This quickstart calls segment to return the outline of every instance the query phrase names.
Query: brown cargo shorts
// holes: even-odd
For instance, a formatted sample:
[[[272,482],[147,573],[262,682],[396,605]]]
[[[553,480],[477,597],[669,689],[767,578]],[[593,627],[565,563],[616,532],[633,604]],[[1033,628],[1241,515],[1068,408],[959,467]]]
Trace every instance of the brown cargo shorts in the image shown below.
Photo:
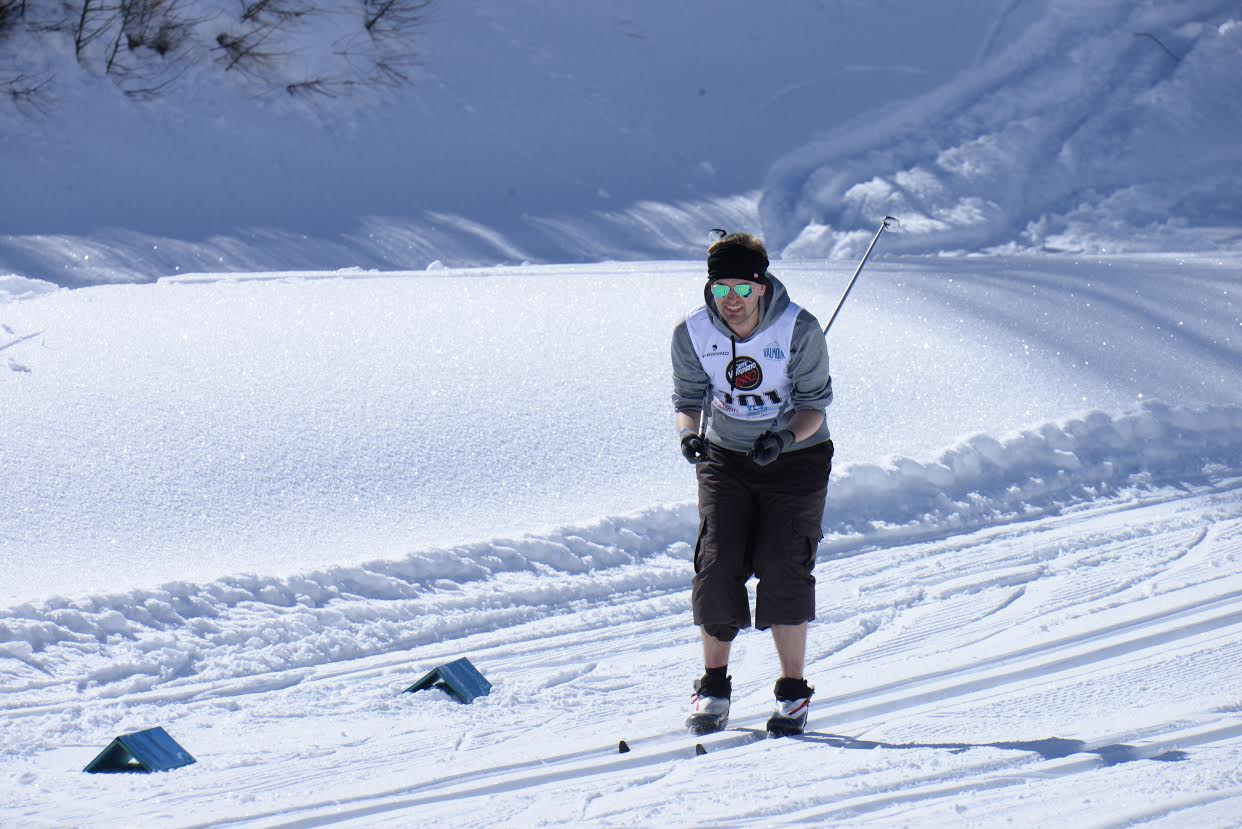
[[[796,625],[815,619],[814,569],[833,451],[831,440],[807,448],[788,452],[767,466],[759,466],[744,454],[711,445],[708,460],[697,466],[700,527],[695,551],[692,599],[694,622],[714,629],[747,628],[752,623],[746,584],[752,575],[757,577],[755,626],[762,631],[773,625]]]

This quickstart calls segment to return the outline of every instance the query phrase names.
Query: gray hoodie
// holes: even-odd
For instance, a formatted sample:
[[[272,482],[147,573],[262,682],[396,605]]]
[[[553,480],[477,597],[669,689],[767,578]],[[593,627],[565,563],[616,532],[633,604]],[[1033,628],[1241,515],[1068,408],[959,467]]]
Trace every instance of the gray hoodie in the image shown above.
[[[674,383],[673,404],[677,410],[700,410],[707,406],[709,421],[707,436],[711,443],[739,452],[750,451],[758,435],[765,431],[785,428],[797,410],[815,410],[823,412],[833,399],[828,353],[822,328],[815,316],[803,308],[796,319],[790,350],[788,368],[793,384],[793,392],[785,408],[775,420],[745,421],[713,410],[708,399],[710,379],[697,354],[685,320],[679,323],[673,334],[671,351]],[[789,306],[790,300],[784,285],[769,273],[770,287],[762,300],[760,324],[746,341],[738,341],[717,311],[708,286],[704,288],[705,304],[714,327],[738,346],[751,343],[776,321]],[[811,437],[792,446],[789,452],[827,441],[830,436],[826,421]]]

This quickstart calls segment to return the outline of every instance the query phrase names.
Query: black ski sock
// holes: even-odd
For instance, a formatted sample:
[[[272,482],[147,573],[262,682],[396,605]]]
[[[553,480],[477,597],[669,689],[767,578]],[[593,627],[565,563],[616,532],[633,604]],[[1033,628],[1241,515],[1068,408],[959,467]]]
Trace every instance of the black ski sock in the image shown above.
[[[696,692],[701,695],[727,699],[731,697],[731,682],[727,674],[727,666],[722,666],[718,668],[705,668],[705,675],[694,683]]]
[[[775,683],[774,694],[778,700],[789,701],[811,697],[814,692],[814,688],[810,686],[804,678],[796,678],[782,677]]]

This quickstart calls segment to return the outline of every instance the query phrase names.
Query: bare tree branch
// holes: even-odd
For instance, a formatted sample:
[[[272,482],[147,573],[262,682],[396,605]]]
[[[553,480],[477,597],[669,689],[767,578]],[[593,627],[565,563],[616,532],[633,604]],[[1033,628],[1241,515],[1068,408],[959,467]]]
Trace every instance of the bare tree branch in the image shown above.
[[[247,22],[263,23],[282,22],[289,23],[311,14],[316,10],[311,3],[297,0],[243,0],[241,19]]]
[[[26,0],[0,0],[0,37],[2,37],[10,30],[15,27],[18,20],[25,16],[26,8]]]
[[[432,6],[432,0],[363,0],[364,28],[374,38],[410,38],[426,21],[426,11]]]
[[[287,84],[284,89],[291,96],[298,96],[317,95],[325,97],[336,97],[331,90],[331,86],[340,84],[343,82],[320,78]]]
[[[4,83],[5,91],[18,109],[28,108],[42,115],[47,115],[50,109],[51,100],[49,90],[53,78],[50,74],[38,77],[27,74],[20,74]]]
[[[166,90],[198,62],[215,62],[226,72],[236,71],[273,94],[283,89],[288,95],[308,99],[339,96],[365,89],[391,89],[410,83],[417,60],[413,45],[428,21],[434,0],[353,0],[342,5],[338,0],[237,0],[230,24],[207,30],[206,19],[190,19],[185,11],[199,0],[42,0],[0,0],[0,37],[72,40],[75,57],[83,68],[109,76],[122,91],[134,98],[150,98]],[[31,80],[38,77],[39,49],[22,49],[6,83],[0,74],[0,90],[16,100],[41,100],[45,83]],[[329,46],[318,40],[319,27],[308,26],[307,19],[335,16],[330,25],[347,30]],[[302,64],[318,67],[313,76],[289,82]]]
[[[237,35],[226,33],[219,34],[216,39],[217,47],[225,52],[222,61],[226,71],[237,69],[245,73],[256,73],[263,69],[272,67],[277,61],[288,53],[262,48],[277,30],[273,25],[261,25]]]
[[[81,0],[82,4],[76,29],[74,35],[75,55],[80,62],[84,60],[84,52],[89,44],[112,28],[120,20],[119,7],[108,5],[100,0]]]

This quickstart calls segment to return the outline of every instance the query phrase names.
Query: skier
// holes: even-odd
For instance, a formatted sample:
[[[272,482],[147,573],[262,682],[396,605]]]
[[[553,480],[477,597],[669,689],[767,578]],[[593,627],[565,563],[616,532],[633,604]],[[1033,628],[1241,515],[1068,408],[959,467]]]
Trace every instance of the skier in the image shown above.
[[[720,237],[708,248],[705,304],[690,312],[674,330],[672,348],[675,418],[683,456],[696,466],[700,528],[695,550],[692,598],[694,623],[701,628],[705,673],[696,683],[688,729],[700,735],[725,728],[728,718],[732,683],[727,668],[731,644],[739,630],[751,626],[751,616],[746,584],[752,574],[758,577],[754,625],[771,630],[782,672],[774,687],[776,705],[766,730],[776,737],[804,731],[813,690],[804,677],[807,623],[815,617],[814,568],[833,450],[824,414],[833,397],[827,348],[820,325],[814,316],[791,301],[782,283],[767,271],[769,260],[763,243],[751,234],[737,233]],[[706,418],[707,432],[700,434],[700,418]]]

